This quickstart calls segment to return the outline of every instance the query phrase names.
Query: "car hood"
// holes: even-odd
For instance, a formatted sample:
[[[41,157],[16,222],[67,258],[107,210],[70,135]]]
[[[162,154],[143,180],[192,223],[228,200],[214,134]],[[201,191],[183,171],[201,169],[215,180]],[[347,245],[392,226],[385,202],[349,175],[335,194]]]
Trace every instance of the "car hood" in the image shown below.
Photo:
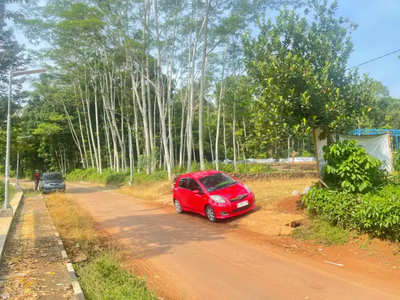
[[[248,194],[248,192],[244,186],[244,185],[240,183],[236,183],[236,184],[227,187],[216,191],[210,192],[210,195],[218,195],[222,197],[227,200],[233,199],[234,198],[240,195]]]

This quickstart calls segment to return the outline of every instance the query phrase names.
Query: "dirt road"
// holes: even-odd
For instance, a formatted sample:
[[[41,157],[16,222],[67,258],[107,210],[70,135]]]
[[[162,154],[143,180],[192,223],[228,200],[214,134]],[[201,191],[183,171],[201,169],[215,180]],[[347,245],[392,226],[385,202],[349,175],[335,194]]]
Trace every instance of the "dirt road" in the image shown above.
[[[400,286],[397,294],[394,287],[363,277],[355,276],[346,272],[345,268],[321,264],[317,267],[311,262],[303,261],[301,263],[290,258],[278,255],[267,247],[255,246],[238,239],[229,232],[230,228],[227,224],[212,224],[205,220],[190,214],[179,215],[154,207],[107,189],[69,183],[69,192],[83,209],[85,209],[106,233],[124,243],[135,258],[136,272],[146,273],[151,288],[159,292],[163,297],[168,296],[175,299],[247,299],[342,299],[400,299]]]

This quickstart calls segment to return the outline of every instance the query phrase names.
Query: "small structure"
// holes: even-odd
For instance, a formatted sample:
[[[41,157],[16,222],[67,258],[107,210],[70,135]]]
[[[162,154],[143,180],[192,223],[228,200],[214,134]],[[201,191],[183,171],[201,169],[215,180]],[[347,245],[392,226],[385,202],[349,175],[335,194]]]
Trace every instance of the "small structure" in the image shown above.
[[[396,137],[396,148],[398,151],[399,147],[399,143],[400,129],[357,129],[353,130],[348,134],[353,135],[359,135],[357,136],[366,135],[377,135],[384,134],[389,132],[390,136],[392,137]]]

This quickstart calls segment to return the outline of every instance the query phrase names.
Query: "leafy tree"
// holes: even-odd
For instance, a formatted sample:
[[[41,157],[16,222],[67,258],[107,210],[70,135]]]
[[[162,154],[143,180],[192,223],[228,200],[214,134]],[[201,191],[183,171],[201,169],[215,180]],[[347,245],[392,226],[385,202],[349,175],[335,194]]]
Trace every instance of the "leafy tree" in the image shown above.
[[[350,37],[352,32],[358,26],[343,18],[335,18],[337,7],[337,1],[328,6],[326,1],[311,0],[305,12],[306,17],[286,8],[281,11],[274,24],[269,20],[261,18],[256,21],[261,32],[259,36],[254,39],[249,32],[243,38],[246,60],[246,66],[248,74],[256,84],[255,90],[257,94],[255,113],[256,125],[256,135],[265,143],[273,141],[278,141],[299,133],[308,133],[312,127],[323,125],[329,140],[331,133],[346,129],[353,119],[373,104],[373,96],[370,88],[371,80],[366,77],[362,78],[354,71],[346,71],[347,63],[353,47]],[[312,20],[306,16],[313,13]]]

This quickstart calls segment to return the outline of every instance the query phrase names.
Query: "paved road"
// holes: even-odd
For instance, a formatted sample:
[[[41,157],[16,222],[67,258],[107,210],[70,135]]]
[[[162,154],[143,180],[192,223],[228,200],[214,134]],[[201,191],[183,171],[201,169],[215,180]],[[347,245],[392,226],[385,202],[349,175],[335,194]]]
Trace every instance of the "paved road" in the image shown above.
[[[150,274],[148,278],[152,287],[157,286],[153,281],[159,278],[162,290],[176,299],[250,299],[342,299],[400,299],[400,293],[396,295],[378,286],[373,282],[360,281],[357,277],[352,277],[344,271],[338,274],[337,266],[333,274],[328,272],[329,267],[321,270],[277,255],[265,248],[250,245],[235,238],[227,232],[230,228],[224,224],[212,224],[205,220],[189,215],[172,214],[161,209],[150,207],[127,196],[118,194],[110,190],[79,185],[69,184],[69,191],[81,207],[88,211],[95,221],[110,235],[125,243],[140,261],[144,262]]]

